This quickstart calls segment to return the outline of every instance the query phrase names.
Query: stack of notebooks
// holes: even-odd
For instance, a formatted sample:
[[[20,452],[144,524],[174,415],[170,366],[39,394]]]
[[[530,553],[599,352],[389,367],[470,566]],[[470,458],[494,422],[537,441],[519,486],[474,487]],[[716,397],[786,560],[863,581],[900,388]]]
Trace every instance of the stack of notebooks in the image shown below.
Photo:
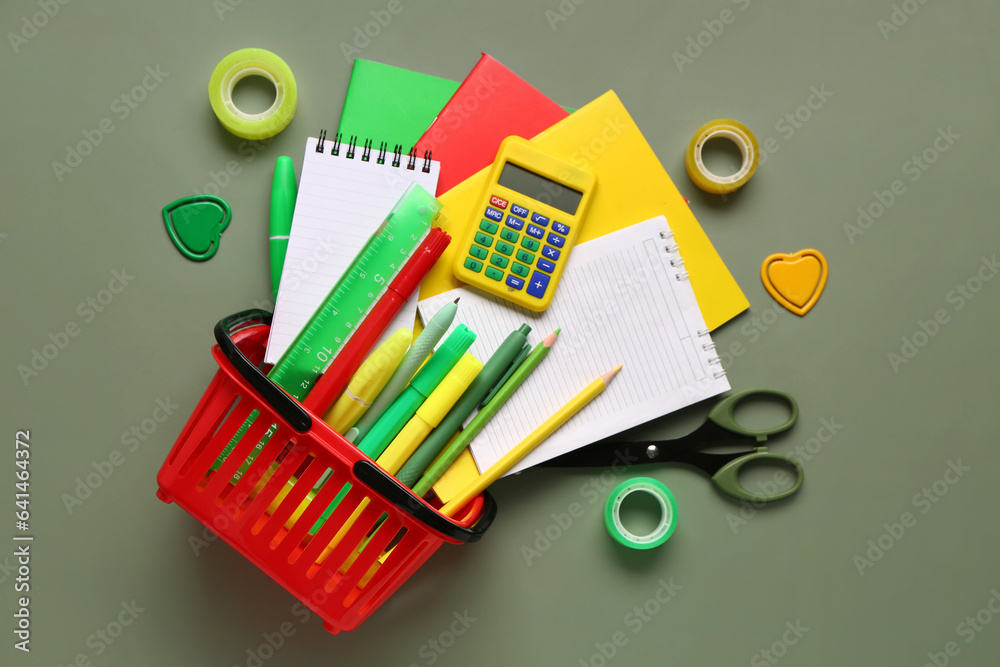
[[[446,232],[457,239],[474,218],[487,173],[505,136],[521,136],[550,154],[596,173],[598,183],[584,224],[550,309],[535,314],[457,282],[451,272],[457,245],[453,242],[421,285],[419,294],[386,330],[385,339],[400,327],[412,327],[417,312],[425,321],[445,303],[461,298],[455,325],[465,324],[479,335],[470,352],[485,360],[522,321],[532,326],[532,343],[560,326],[562,333],[548,360],[536,370],[473,442],[471,448],[434,487],[442,501],[471,477],[486,469],[591,379],[620,363],[625,368],[603,396],[580,412],[519,464],[514,472],[726,391],[730,387],[713,348],[710,332],[747,308],[748,302],[618,96],[612,90],[574,111],[560,106],[485,53],[461,83],[361,59],[355,61],[339,127],[326,138],[307,141],[293,223],[265,361],[274,364],[308,320],[367,239],[412,182],[437,195],[446,208]]]

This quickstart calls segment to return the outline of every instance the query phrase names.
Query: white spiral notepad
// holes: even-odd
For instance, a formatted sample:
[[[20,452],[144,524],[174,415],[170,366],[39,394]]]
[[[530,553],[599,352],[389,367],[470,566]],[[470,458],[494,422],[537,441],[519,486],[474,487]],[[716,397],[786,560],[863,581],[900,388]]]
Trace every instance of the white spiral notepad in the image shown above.
[[[473,441],[470,448],[481,472],[487,469],[591,381],[622,363],[623,369],[603,392],[511,470],[511,474],[728,390],[729,385],[697,303],[678,248],[665,218],[660,216],[575,246],[552,304],[544,313],[534,313],[466,286],[419,302],[419,311],[424,322],[443,305],[461,296],[456,323],[463,323],[479,335],[470,351],[484,363],[510,332],[526,321],[533,329],[528,341],[533,345],[559,327],[562,332],[549,354]]]
[[[402,154],[400,148],[374,147],[370,140],[358,145],[325,139],[325,132],[318,138],[310,137],[307,141],[291,230],[265,357],[267,363],[275,364],[304,327],[370,237],[377,229],[411,183],[417,183],[432,194],[436,190],[440,164],[425,157]],[[416,294],[387,328],[375,347],[400,328],[413,328],[416,312]]]

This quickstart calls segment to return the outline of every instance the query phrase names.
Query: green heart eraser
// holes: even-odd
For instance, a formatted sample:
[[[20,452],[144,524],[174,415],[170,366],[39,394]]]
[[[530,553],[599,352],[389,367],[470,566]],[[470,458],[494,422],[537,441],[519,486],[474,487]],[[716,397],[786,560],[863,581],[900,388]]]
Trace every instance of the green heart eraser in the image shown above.
[[[186,197],[176,200],[162,209],[162,215],[166,229],[173,243],[184,256],[195,261],[205,261],[211,258],[218,249],[222,232],[227,228],[232,216],[231,208],[226,201],[215,195],[205,194]]]

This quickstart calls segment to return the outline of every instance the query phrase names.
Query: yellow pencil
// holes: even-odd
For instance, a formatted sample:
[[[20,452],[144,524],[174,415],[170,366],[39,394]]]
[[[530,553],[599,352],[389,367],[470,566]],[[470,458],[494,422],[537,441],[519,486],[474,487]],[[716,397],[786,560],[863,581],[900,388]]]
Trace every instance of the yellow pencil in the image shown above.
[[[347,389],[324,417],[324,421],[337,433],[344,434],[363,416],[390,378],[406,352],[412,340],[412,333],[406,328],[397,331],[375,350],[361,366],[351,380]]]
[[[439,510],[442,515],[452,517],[470,501],[500,477],[603,391],[623,366],[618,367],[597,378],[550,417],[520,443],[510,450],[483,474]]]

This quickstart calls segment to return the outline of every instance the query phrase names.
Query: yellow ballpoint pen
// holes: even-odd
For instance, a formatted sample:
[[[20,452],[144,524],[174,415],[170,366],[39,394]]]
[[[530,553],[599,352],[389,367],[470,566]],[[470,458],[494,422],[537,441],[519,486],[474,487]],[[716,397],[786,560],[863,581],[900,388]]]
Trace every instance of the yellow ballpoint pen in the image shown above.
[[[344,434],[362,417],[382,390],[395,371],[410,345],[413,333],[407,329],[400,329],[391,336],[369,356],[352,378],[346,390],[324,417],[324,421],[337,433]]]
[[[618,367],[595,379],[521,442],[510,450],[474,482],[470,484],[457,496],[447,503],[439,510],[442,515],[452,517],[470,501],[500,477],[598,395],[603,392],[607,385],[622,367]]]
[[[378,465],[394,476],[424,440],[441,421],[469,386],[483,367],[482,363],[473,357],[472,353],[466,353],[435,389],[376,461]]]

